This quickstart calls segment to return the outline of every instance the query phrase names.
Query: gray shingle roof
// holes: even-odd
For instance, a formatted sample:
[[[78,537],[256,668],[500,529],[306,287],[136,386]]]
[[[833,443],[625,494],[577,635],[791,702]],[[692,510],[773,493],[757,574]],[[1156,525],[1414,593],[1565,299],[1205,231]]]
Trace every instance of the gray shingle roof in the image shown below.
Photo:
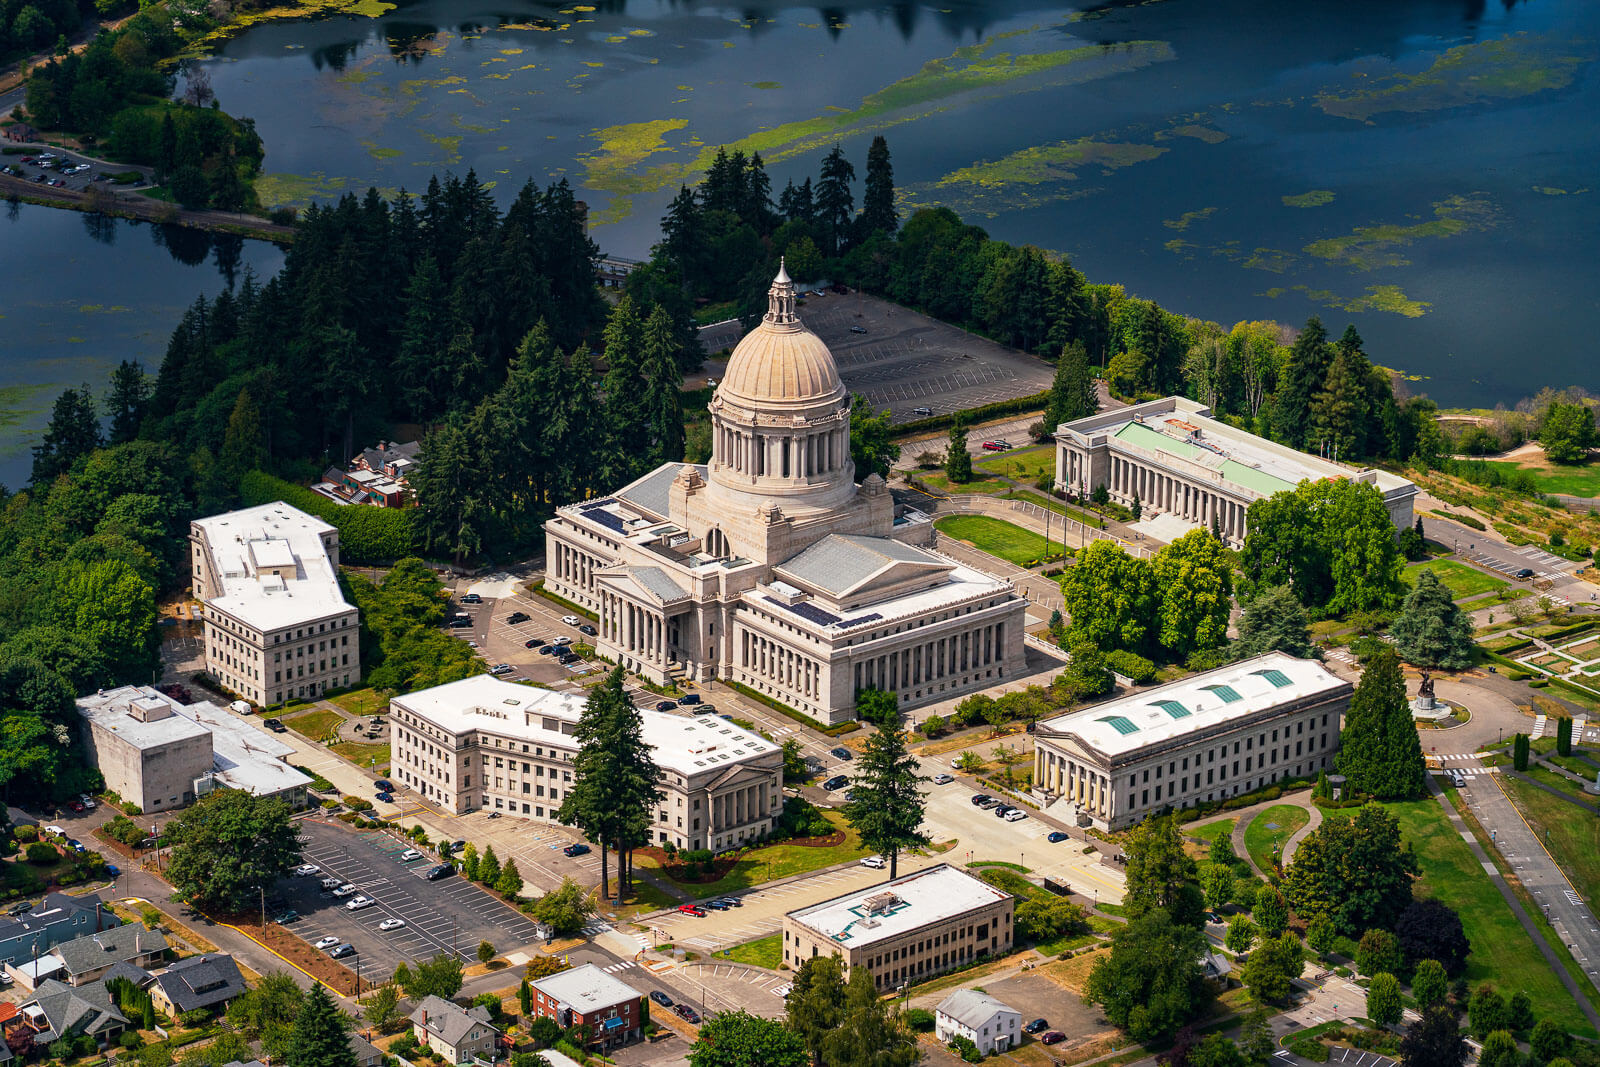
[[[222,1004],[245,992],[247,987],[234,960],[228,954],[211,954],[197,956],[176,962],[155,977],[155,981],[180,1012]]]
[[[840,597],[877,574],[896,564],[904,563],[946,568],[951,566],[939,557],[910,545],[892,539],[856,535],[832,534],[815,543],[777,568],[779,573]]]
[[[96,1034],[119,1025],[125,1025],[129,1022],[112,1004],[104,982],[97,981],[76,988],[51,979],[42,984],[28,1004],[36,1005],[43,1013],[51,1031],[55,1037],[78,1033]]]
[[[162,933],[149,931],[143,924],[136,923],[83,936],[56,946],[54,953],[60,957],[69,975],[76,975],[99,969],[111,962],[125,961],[167,949],[169,943]]]
[[[493,1030],[487,1010],[481,1007],[464,1009],[435,995],[428,995],[408,1018],[411,1022],[424,1028],[428,1033],[436,1035],[451,1046],[459,1045],[476,1025]]]
[[[0,943],[61,922],[70,921],[74,916],[83,911],[94,912],[101,902],[98,894],[88,894],[80,897],[54,892],[46,894],[37,907],[30,912],[18,918],[0,918]],[[119,926],[121,921],[109,910],[101,910],[102,925]]]
[[[998,1012],[1015,1010],[988,994],[969,989],[960,989],[953,992],[938,1005],[936,1011],[971,1029],[978,1029],[987,1024]]]

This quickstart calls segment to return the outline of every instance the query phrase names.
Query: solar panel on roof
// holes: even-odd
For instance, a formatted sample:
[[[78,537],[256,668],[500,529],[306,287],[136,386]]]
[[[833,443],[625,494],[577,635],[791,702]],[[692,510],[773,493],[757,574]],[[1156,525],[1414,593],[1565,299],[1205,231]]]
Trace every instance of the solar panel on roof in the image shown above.
[[[624,520],[619,516],[611,512],[599,509],[592,509],[584,512],[585,516],[592,519],[608,529],[620,534],[626,532]]]
[[[883,616],[879,613],[871,613],[857,618],[846,620],[840,623],[841,628],[848,628],[880,620]]]
[[[820,625],[833,625],[841,622],[840,617],[823,610],[807,602],[791,605],[772,597],[763,597],[766,602],[795,614]]]
[[[606,498],[599,500],[586,503],[579,509],[584,513],[616,503],[616,498]]]

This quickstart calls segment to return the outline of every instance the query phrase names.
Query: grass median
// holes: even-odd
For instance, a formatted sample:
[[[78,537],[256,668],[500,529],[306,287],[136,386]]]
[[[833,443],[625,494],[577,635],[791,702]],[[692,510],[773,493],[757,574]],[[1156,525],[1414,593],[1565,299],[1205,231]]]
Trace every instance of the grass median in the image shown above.
[[[336,712],[324,709],[318,709],[282,718],[283,724],[311,741],[324,742],[333,735],[344,718]]]
[[[1275,855],[1295,832],[1309,822],[1309,812],[1297,805],[1279,805],[1269,807],[1256,816],[1245,829],[1245,847],[1251,859],[1262,872],[1273,871]]]
[[[858,835],[837,812],[828,812],[824,815],[835,828],[844,832],[844,840],[836,845],[807,846],[789,843],[780,843],[751,850],[741,855],[727,874],[713,882],[680,882],[663,873],[675,886],[702,899],[753,887],[764,883],[858,859],[867,854]],[[647,857],[638,855],[636,862],[641,866],[659,866]]]
[[[939,518],[935,523],[936,528],[943,534],[971,544],[978,549],[1022,567],[1039,561],[1046,556],[1046,542],[1043,536],[1000,519],[978,515],[959,515]],[[1052,552],[1059,553],[1063,548],[1061,540],[1052,540],[1049,547]]]
[[[1508,582],[1458,562],[1450,560],[1437,560],[1403,569],[1401,573],[1402,580],[1409,585],[1414,585],[1422,571],[1430,571],[1450,592],[1452,597],[1457,600],[1509,587]]]

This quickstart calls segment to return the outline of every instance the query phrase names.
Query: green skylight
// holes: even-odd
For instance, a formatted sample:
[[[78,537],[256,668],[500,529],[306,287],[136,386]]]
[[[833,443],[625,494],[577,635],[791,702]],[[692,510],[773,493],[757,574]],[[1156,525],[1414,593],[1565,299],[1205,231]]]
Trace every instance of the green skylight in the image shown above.
[[[1103,717],[1097,720],[1109,724],[1121,734],[1128,735],[1138,731],[1138,727],[1130,720],[1123,715]]]
[[[1292,684],[1288,676],[1278,669],[1255,670],[1251,673],[1264,678],[1277,688],[1287,687]]]
[[[1164,711],[1173,719],[1179,719],[1190,716],[1191,712],[1180,702],[1173,700],[1163,700],[1154,703],[1152,706],[1158,707]]]
[[[1219,696],[1225,704],[1230,704],[1243,699],[1231,686],[1223,684],[1212,684],[1200,687],[1204,690],[1212,692]]]

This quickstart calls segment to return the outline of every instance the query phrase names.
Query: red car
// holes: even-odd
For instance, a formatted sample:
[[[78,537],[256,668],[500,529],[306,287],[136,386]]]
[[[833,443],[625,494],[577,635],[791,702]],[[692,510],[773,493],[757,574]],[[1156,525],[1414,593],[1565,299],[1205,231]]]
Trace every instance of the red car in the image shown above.
[[[705,909],[697,905],[691,904],[683,904],[678,906],[677,910],[681,913],[692,915],[698,917],[704,917],[708,914]]]
[[[1059,1031],[1051,1030],[1041,1035],[1039,1039],[1042,1044],[1051,1045],[1064,1041],[1065,1037],[1064,1033]]]
[[[990,440],[982,443],[982,449],[989,451],[1001,452],[1009,450],[1013,447],[1010,443],[1003,440]]]
[[[78,801],[71,801],[68,806],[71,811],[75,813],[82,813],[86,810],[84,805]]]

